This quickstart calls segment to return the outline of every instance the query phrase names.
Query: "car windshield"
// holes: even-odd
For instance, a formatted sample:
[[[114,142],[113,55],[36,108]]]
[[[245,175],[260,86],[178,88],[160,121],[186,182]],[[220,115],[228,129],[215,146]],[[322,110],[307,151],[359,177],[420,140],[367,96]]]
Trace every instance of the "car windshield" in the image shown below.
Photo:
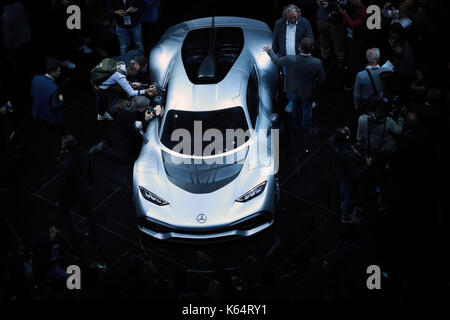
[[[166,116],[161,135],[161,142],[168,148],[176,152],[188,155],[203,156],[207,156],[214,155],[233,150],[246,142],[250,137],[248,125],[244,111],[242,107],[235,107],[213,111],[191,111],[169,110]]]

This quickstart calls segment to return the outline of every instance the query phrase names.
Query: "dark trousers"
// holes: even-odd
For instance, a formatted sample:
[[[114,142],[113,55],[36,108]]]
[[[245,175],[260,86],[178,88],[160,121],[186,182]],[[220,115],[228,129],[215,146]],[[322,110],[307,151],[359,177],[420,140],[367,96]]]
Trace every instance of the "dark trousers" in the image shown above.
[[[304,138],[310,138],[312,131],[312,108],[313,98],[301,98],[297,96],[292,94],[286,93],[287,99],[292,103],[293,107],[292,115],[293,114],[294,127],[298,130],[300,129],[300,123],[303,133]],[[301,105],[301,114],[302,116],[300,121],[300,114],[299,105]]]
[[[36,146],[39,146],[36,150],[38,157],[48,168],[53,167],[57,164],[56,159],[59,153],[61,146],[61,138],[66,135],[68,131],[64,123],[62,122],[56,124],[52,124],[48,122],[41,120],[36,120],[37,136],[37,141]]]
[[[97,98],[96,105],[97,113],[101,115],[102,115],[107,111],[108,111],[115,101],[119,99],[119,94],[115,93],[113,89],[101,89],[97,90]]]
[[[348,218],[352,214],[355,203],[355,197],[356,199],[355,190],[355,182],[352,180],[341,180],[340,183],[340,197],[341,205],[343,213],[343,218]]]

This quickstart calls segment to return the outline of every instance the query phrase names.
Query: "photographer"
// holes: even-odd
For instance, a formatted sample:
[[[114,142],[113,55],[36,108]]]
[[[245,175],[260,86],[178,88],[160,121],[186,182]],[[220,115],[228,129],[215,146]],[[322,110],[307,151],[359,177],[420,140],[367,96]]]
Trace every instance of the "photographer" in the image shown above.
[[[358,181],[362,175],[372,163],[372,158],[369,157],[363,158],[358,150],[351,144],[350,137],[350,131],[348,127],[337,129],[330,142],[333,154],[333,165],[336,175],[339,180],[340,190],[340,200],[342,211],[342,215],[341,222],[348,223],[352,222],[351,216],[356,202]]]
[[[132,62],[136,63],[139,65],[138,72],[134,75],[127,78],[130,82],[130,84],[133,88],[138,89],[144,89],[144,85],[142,84],[146,84],[150,82],[147,59],[143,56],[135,56],[129,61]]]
[[[357,142],[366,151],[368,155],[372,155],[378,157],[388,157],[397,150],[395,140],[393,135],[398,135],[402,133],[404,121],[403,115],[406,114],[406,108],[403,108],[397,120],[394,120],[389,112],[390,106],[381,101],[375,100],[376,101],[371,101],[368,114],[364,114],[360,116],[358,121]]]
[[[342,16],[347,27],[347,46],[348,50],[347,55],[347,64],[353,77],[362,69],[363,63],[363,58],[365,43],[365,31],[366,27],[365,24],[367,15],[365,6],[361,2],[361,0],[350,0],[346,1],[338,1],[338,9]]]
[[[409,30],[412,26],[413,22],[412,18],[414,13],[414,2],[411,0],[405,0],[401,2],[399,9],[394,8],[391,3],[388,2],[383,6],[382,13],[383,16],[388,19],[392,19],[390,24],[396,23],[396,22],[400,23],[405,30]]]
[[[344,68],[345,48],[344,50],[345,34],[345,29],[342,16],[338,10],[337,5],[338,1],[334,0],[327,1],[321,0],[316,1],[318,7],[316,15],[316,23],[319,34],[320,42],[321,56],[325,64],[328,65],[332,59],[332,54],[336,55],[338,67]]]
[[[357,142],[363,153],[374,158],[374,169],[369,180],[372,183],[376,183],[376,187],[388,187],[387,174],[394,162],[394,155],[397,150],[397,145],[394,136],[398,136],[402,133],[404,122],[403,116],[408,112],[405,107],[402,108],[396,121],[390,111],[391,106],[379,100],[372,100],[369,106],[369,113],[361,115],[358,121],[357,138]]]
[[[92,147],[90,151],[91,155],[101,154],[102,153],[110,157],[119,161],[125,161],[134,149],[139,139],[139,133],[135,126],[135,121],[139,120],[143,122],[143,129],[145,133],[146,126],[151,119],[158,116],[162,116],[163,112],[163,108],[159,104],[152,108],[150,102],[146,97],[134,97],[130,103],[126,100],[120,100],[116,103],[114,120],[107,134],[105,139],[98,144]]]
[[[126,66],[118,62],[116,71],[98,86],[97,95],[97,111],[98,113],[97,120],[113,120],[108,111],[109,107],[120,99],[123,98],[129,99],[131,97],[147,95],[150,96],[154,96],[157,94],[157,90],[153,87],[145,89],[135,90],[130,84],[127,79],[127,77],[133,77],[138,73],[140,66],[136,61],[130,61]],[[99,66],[95,67],[99,69]]]

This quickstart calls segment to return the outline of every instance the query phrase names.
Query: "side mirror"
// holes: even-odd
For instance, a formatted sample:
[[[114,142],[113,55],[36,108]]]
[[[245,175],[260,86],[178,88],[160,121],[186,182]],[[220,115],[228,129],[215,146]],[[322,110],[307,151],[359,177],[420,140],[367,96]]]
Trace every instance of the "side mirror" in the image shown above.
[[[135,127],[137,130],[141,130],[143,125],[142,126],[142,122],[140,121],[135,121]]]
[[[278,113],[274,113],[270,116],[270,120],[272,124],[276,123],[278,121],[279,117]]]
[[[148,139],[145,133],[142,129],[143,126],[141,121],[135,121],[135,127],[139,133],[142,137],[144,141],[145,145],[146,144],[148,143]]]
[[[267,136],[271,135],[270,134],[271,129],[274,128],[277,123],[279,119],[279,117],[278,113],[273,113],[270,117],[270,122],[271,122],[268,128],[267,132]]]

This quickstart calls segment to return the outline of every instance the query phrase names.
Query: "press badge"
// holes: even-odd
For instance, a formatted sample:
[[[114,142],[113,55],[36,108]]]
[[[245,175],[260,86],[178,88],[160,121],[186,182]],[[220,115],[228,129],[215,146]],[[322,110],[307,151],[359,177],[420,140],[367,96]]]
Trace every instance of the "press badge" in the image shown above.
[[[124,18],[124,25],[131,25],[131,17],[127,15],[127,16],[122,17]]]

